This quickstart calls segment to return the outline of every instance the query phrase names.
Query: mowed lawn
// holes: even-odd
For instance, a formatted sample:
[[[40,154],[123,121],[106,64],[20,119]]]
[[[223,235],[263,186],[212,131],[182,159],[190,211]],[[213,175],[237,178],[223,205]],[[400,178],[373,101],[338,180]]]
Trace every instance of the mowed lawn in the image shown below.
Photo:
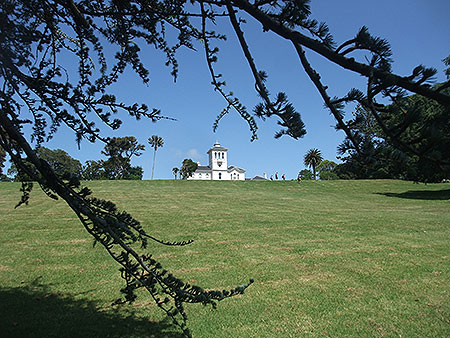
[[[150,234],[169,241],[195,239],[195,243],[184,247],[167,247],[152,242],[148,250],[173,274],[207,289],[236,287],[254,277],[255,282],[244,295],[221,301],[217,309],[188,304],[189,326],[196,337],[450,337],[450,184],[425,184],[387,180],[368,181],[284,182],[106,181],[86,182],[96,196],[112,200],[139,220]],[[36,186],[28,206],[13,208],[20,198],[19,183],[0,183],[0,337],[181,337],[180,333],[143,292],[133,306],[111,305],[120,296],[121,280],[117,265],[99,244],[93,248],[93,241],[64,202],[50,200]]]

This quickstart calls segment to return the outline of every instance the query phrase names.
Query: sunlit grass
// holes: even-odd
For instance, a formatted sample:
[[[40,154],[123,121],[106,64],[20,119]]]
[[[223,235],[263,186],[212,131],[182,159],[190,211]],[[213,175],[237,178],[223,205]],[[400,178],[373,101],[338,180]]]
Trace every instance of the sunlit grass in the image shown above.
[[[450,186],[445,184],[419,185],[408,182],[378,180],[374,181],[282,182],[107,181],[88,182],[96,196],[110,199],[139,219],[149,233],[163,239],[176,241],[194,239],[194,244],[177,248],[151,244],[149,250],[170,271],[186,280],[208,289],[233,287],[254,278],[255,282],[245,295],[222,301],[217,310],[199,305],[188,305],[189,324],[195,337],[202,337],[401,336],[405,337],[450,336]],[[112,337],[143,337],[146,329],[155,336],[177,336],[176,330],[163,321],[164,317],[148,298],[140,297],[135,306],[118,308],[110,304],[118,298],[122,285],[117,266],[98,245],[92,249],[92,240],[63,202],[50,200],[36,189],[28,206],[13,209],[20,196],[18,184],[2,183],[0,187],[0,292],[8,297],[0,305],[0,337],[3,329],[8,336],[21,337],[32,328],[35,337],[62,336],[55,333],[63,330],[67,336],[77,336],[78,331],[71,326],[87,321],[83,336],[98,336],[99,329]],[[64,320],[51,320],[49,325],[34,313],[40,309],[51,318],[64,318],[65,308],[75,308],[78,319],[73,325]],[[121,323],[124,317],[133,329],[119,330],[110,328],[110,317]],[[29,295],[22,308],[14,306],[14,294]],[[56,297],[59,301],[54,309],[46,304]],[[99,316],[98,320],[84,320],[89,317]]]

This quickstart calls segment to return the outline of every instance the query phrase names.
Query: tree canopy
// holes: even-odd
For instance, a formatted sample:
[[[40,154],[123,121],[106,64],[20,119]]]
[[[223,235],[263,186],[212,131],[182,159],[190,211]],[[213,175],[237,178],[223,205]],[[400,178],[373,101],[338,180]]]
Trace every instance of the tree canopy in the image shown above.
[[[313,178],[313,173],[308,169],[302,169],[299,173],[299,175],[302,179],[307,180],[312,180]]]
[[[315,180],[316,178],[316,169],[318,165],[322,162],[323,158],[319,149],[314,148],[307,151],[307,152],[304,156],[304,164],[310,167],[312,167],[313,171],[313,176]]]
[[[450,96],[446,90],[450,85],[449,81],[433,87],[429,84],[437,70],[419,65],[406,76],[394,74],[391,67],[393,56],[388,42],[369,33],[367,27],[363,27],[346,41],[337,43],[325,23],[312,19],[309,0],[264,1],[230,0],[197,1],[157,0],[102,1],[96,0],[5,0],[0,3],[0,147],[7,152],[17,169],[35,180],[51,198],[63,198],[73,210],[87,230],[121,266],[126,285],[123,290],[129,302],[135,299],[134,290],[145,287],[157,304],[189,335],[183,303],[190,302],[216,305],[215,301],[243,292],[248,283],[229,291],[208,291],[184,283],[167,272],[148,254],[138,253],[140,247],[146,247],[148,239],[165,243],[146,233],[138,221],[125,212],[119,212],[113,203],[93,198],[89,189],[81,187],[77,180],[63,181],[47,162],[38,157],[30,142],[40,146],[63,125],[73,130],[77,142],[84,138],[91,141],[101,140],[111,144],[98,125],[105,125],[114,130],[121,126],[121,112],[136,118],[148,118],[155,121],[165,118],[157,108],[149,109],[146,104],[119,102],[109,89],[117,81],[128,66],[147,84],[150,74],[142,60],[140,44],[149,44],[163,54],[174,78],[178,75],[177,50],[181,48],[195,49],[202,45],[214,89],[225,99],[225,106],[214,124],[215,129],[221,118],[234,109],[248,123],[253,139],[257,138],[256,118],[276,117],[280,128],[275,137],[286,135],[297,139],[303,137],[306,131],[300,115],[283,92],[271,94],[268,88],[268,74],[258,68],[244,36],[243,13],[262,25],[262,32],[269,31],[291,44],[298,56],[299,62],[336,120],[336,127],[344,131],[347,137],[345,149],[359,154],[363,153],[364,144],[345,116],[345,104],[358,103],[368,112],[382,132],[381,137],[389,141],[393,148],[410,153],[448,175],[450,169],[448,128]],[[214,65],[221,55],[213,42],[224,39],[218,19],[229,20],[255,81],[251,84],[261,98],[251,114],[245,105],[227,89],[223,75],[216,73]],[[367,78],[366,90],[352,89],[343,97],[330,97],[328,88],[310,62],[308,53],[322,56],[331,63]],[[427,112],[425,120],[417,115],[418,108],[430,103],[439,108]],[[22,204],[27,201],[32,184],[24,181]],[[168,42],[166,31],[176,32],[175,42]],[[407,100],[407,95],[417,94],[417,100]],[[121,175],[120,164],[112,175]],[[382,117],[387,112],[389,119]]]
[[[131,136],[127,136],[125,137],[117,137],[109,138],[106,143],[102,154],[107,157],[107,161],[101,161],[101,166],[107,179],[126,179],[130,178],[132,169],[131,162],[132,157],[137,156],[141,156],[143,151],[145,150],[145,145],[139,144],[135,137]]]
[[[198,164],[191,159],[184,159],[182,163],[181,169],[179,170],[181,178],[184,179],[186,179],[192,176],[192,175],[196,170],[198,168]]]
[[[63,179],[69,180],[74,177],[81,179],[83,175],[82,170],[82,166],[81,162],[71,157],[65,150],[59,149],[52,150],[48,148],[42,146],[36,149],[36,153],[39,158],[46,161],[51,167],[56,174]],[[33,179],[27,175],[23,176],[24,172],[20,173],[17,169],[17,167],[13,164],[8,171],[8,175],[13,175],[14,181],[20,181],[24,179],[28,180]]]
[[[360,152],[356,152],[352,147],[348,147],[348,137],[338,148],[344,162],[338,169],[340,176],[344,178],[390,178],[429,182],[440,182],[449,175],[445,166],[431,160],[428,156],[435,156],[444,158],[450,158],[450,150],[446,147],[449,141],[450,121],[447,110],[433,101],[414,94],[387,107],[385,111],[381,112],[380,116],[391,131],[397,133],[401,139],[415,151],[410,151],[406,148],[401,146],[394,140],[383,137],[383,130],[377,123],[376,119],[363,107],[357,106],[350,122],[350,128],[360,142]],[[420,156],[421,153],[428,153],[426,157]],[[403,119],[408,119],[409,123],[402,122]]]

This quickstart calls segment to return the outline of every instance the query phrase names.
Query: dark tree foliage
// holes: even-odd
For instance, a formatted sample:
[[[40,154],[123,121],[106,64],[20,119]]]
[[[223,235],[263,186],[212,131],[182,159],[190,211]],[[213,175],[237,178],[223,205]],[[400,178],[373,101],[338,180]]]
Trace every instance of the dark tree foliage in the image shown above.
[[[136,175],[139,176],[139,172],[142,171],[142,167],[140,170],[131,166],[131,159],[135,156],[137,157],[142,155],[142,151],[145,151],[145,145],[139,144],[135,137],[131,136],[127,136],[125,137],[117,137],[109,138],[102,152],[108,159],[104,161],[100,161],[101,166],[106,179],[116,180],[117,179],[136,179]],[[141,179],[142,175],[140,175]]]
[[[38,157],[42,160],[44,160],[48,163],[55,173],[55,174],[65,180],[69,180],[75,177],[81,180],[82,176],[82,166],[81,162],[71,157],[68,153],[63,150],[59,149],[52,150],[46,147],[40,146],[35,150]],[[18,170],[14,163],[13,163],[8,171],[8,174],[13,176],[14,181],[32,180],[32,177],[30,177],[24,173]],[[29,162],[28,165],[32,165]]]
[[[159,241],[145,232],[139,222],[126,213],[118,211],[113,203],[97,199],[75,179],[64,181],[54,171],[48,163],[37,156],[30,142],[40,145],[47,140],[63,125],[73,130],[77,143],[83,139],[108,141],[100,132],[99,123],[116,130],[121,124],[121,112],[139,119],[143,117],[156,121],[162,118],[158,109],[150,109],[144,104],[118,102],[108,87],[117,81],[128,66],[145,82],[149,82],[149,73],[142,61],[139,46],[147,43],[165,55],[166,63],[175,79],[179,70],[175,52],[180,48],[203,48],[214,88],[225,99],[226,104],[213,127],[217,129],[218,121],[233,109],[249,124],[253,139],[257,138],[255,117],[226,87],[223,75],[215,72],[214,65],[219,55],[213,41],[226,38],[222,33],[210,29],[221,29],[221,19],[231,23],[255,81],[254,86],[262,101],[253,110],[255,116],[262,118],[277,117],[281,129],[275,137],[286,135],[299,139],[305,134],[304,123],[284,93],[271,94],[267,87],[268,75],[257,67],[243,33],[245,29],[242,13],[260,23],[263,31],[271,31],[291,43],[298,55],[300,63],[321,95],[326,105],[348,138],[347,148],[361,155],[363,145],[345,117],[344,104],[356,102],[369,112],[393,148],[409,153],[447,173],[449,169],[448,138],[443,137],[449,118],[450,95],[445,91],[450,81],[433,88],[428,83],[436,71],[419,64],[407,77],[391,73],[392,55],[387,41],[371,35],[365,26],[355,36],[340,44],[334,42],[326,24],[311,18],[309,0],[260,1],[234,0],[181,1],[177,0],[109,0],[2,0],[0,5],[0,147],[5,150],[19,171],[34,179],[51,198],[63,198],[77,215],[86,229],[122,267],[122,276],[127,283],[123,291],[130,302],[135,299],[134,290],[145,288],[157,304],[189,335],[183,303],[189,302],[215,305],[215,301],[243,292],[249,284],[227,291],[209,291],[184,283],[167,272],[148,254],[142,253],[139,246],[145,251],[148,239]],[[367,78],[367,87],[364,92],[352,88],[344,98],[331,98],[319,75],[309,62],[306,51],[322,56],[330,62]],[[445,112],[437,115],[430,114],[425,122],[414,114],[415,107],[423,103],[405,103],[405,97],[411,93],[430,100]],[[438,136],[424,142],[408,136],[409,130],[423,122],[425,127],[418,134],[426,138],[436,130]],[[390,100],[392,107],[399,107],[387,122],[380,115],[389,109],[379,98]],[[24,182],[22,204],[27,202],[32,183]],[[169,30],[177,36],[171,44],[166,38]],[[32,127],[32,134],[26,133],[25,123]],[[111,54],[105,55],[106,47]]]
[[[82,176],[83,180],[91,181],[94,180],[98,180],[107,179],[105,171],[102,165],[102,161],[88,160],[84,165],[82,171]]]
[[[143,168],[140,166],[133,166],[128,170],[128,174],[126,178],[124,179],[131,180],[142,180],[143,176]]]
[[[323,160],[317,165],[316,169],[321,180],[334,180],[339,178],[337,174],[334,172],[337,165],[335,162],[328,160]]]
[[[179,170],[181,178],[184,179],[186,179],[192,176],[192,175],[196,170],[198,168],[198,164],[192,160],[190,159],[184,159],[182,163],[181,169]]]
[[[61,149],[52,150],[42,146],[36,149],[38,157],[46,161],[52,168],[57,175],[64,179],[69,179],[74,176],[81,178],[82,174],[82,166],[81,162],[71,157],[68,153]]]
[[[300,177],[305,180],[312,180],[313,178],[313,173],[308,169],[304,169],[300,171],[299,174]]]
[[[348,146],[349,142],[348,137],[339,148],[344,163],[337,168],[340,178],[390,178],[429,182],[439,182],[448,177],[449,174],[445,166],[429,159],[428,156],[450,158],[450,149],[446,146],[450,145],[450,125],[449,112],[442,106],[437,104],[433,101],[417,95],[412,95],[389,106],[379,115],[390,130],[397,133],[401,141],[409,144],[416,151],[410,152],[403,147],[398,147],[396,142],[388,138],[384,138],[384,134],[373,116],[359,105],[355,110],[354,117],[349,123],[350,127],[360,142],[360,153]],[[420,153],[426,153],[428,157],[420,156]]]

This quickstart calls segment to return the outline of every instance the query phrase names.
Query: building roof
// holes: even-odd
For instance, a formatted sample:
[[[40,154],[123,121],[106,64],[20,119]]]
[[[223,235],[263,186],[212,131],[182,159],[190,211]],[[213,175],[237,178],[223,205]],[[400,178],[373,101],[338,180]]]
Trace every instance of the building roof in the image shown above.
[[[227,151],[228,149],[224,147],[223,147],[217,142],[216,142],[213,147],[208,150],[207,154],[208,154],[213,151]]]
[[[196,172],[206,172],[206,171],[210,172],[211,170],[212,169],[208,166],[203,166],[199,165],[196,170]]]
[[[251,179],[254,180],[262,180],[267,181],[267,179],[263,177],[259,176],[255,176]]]
[[[234,166],[229,166],[227,170],[229,172],[233,171],[234,170],[235,170],[240,173],[245,173],[246,171],[247,170]]]

